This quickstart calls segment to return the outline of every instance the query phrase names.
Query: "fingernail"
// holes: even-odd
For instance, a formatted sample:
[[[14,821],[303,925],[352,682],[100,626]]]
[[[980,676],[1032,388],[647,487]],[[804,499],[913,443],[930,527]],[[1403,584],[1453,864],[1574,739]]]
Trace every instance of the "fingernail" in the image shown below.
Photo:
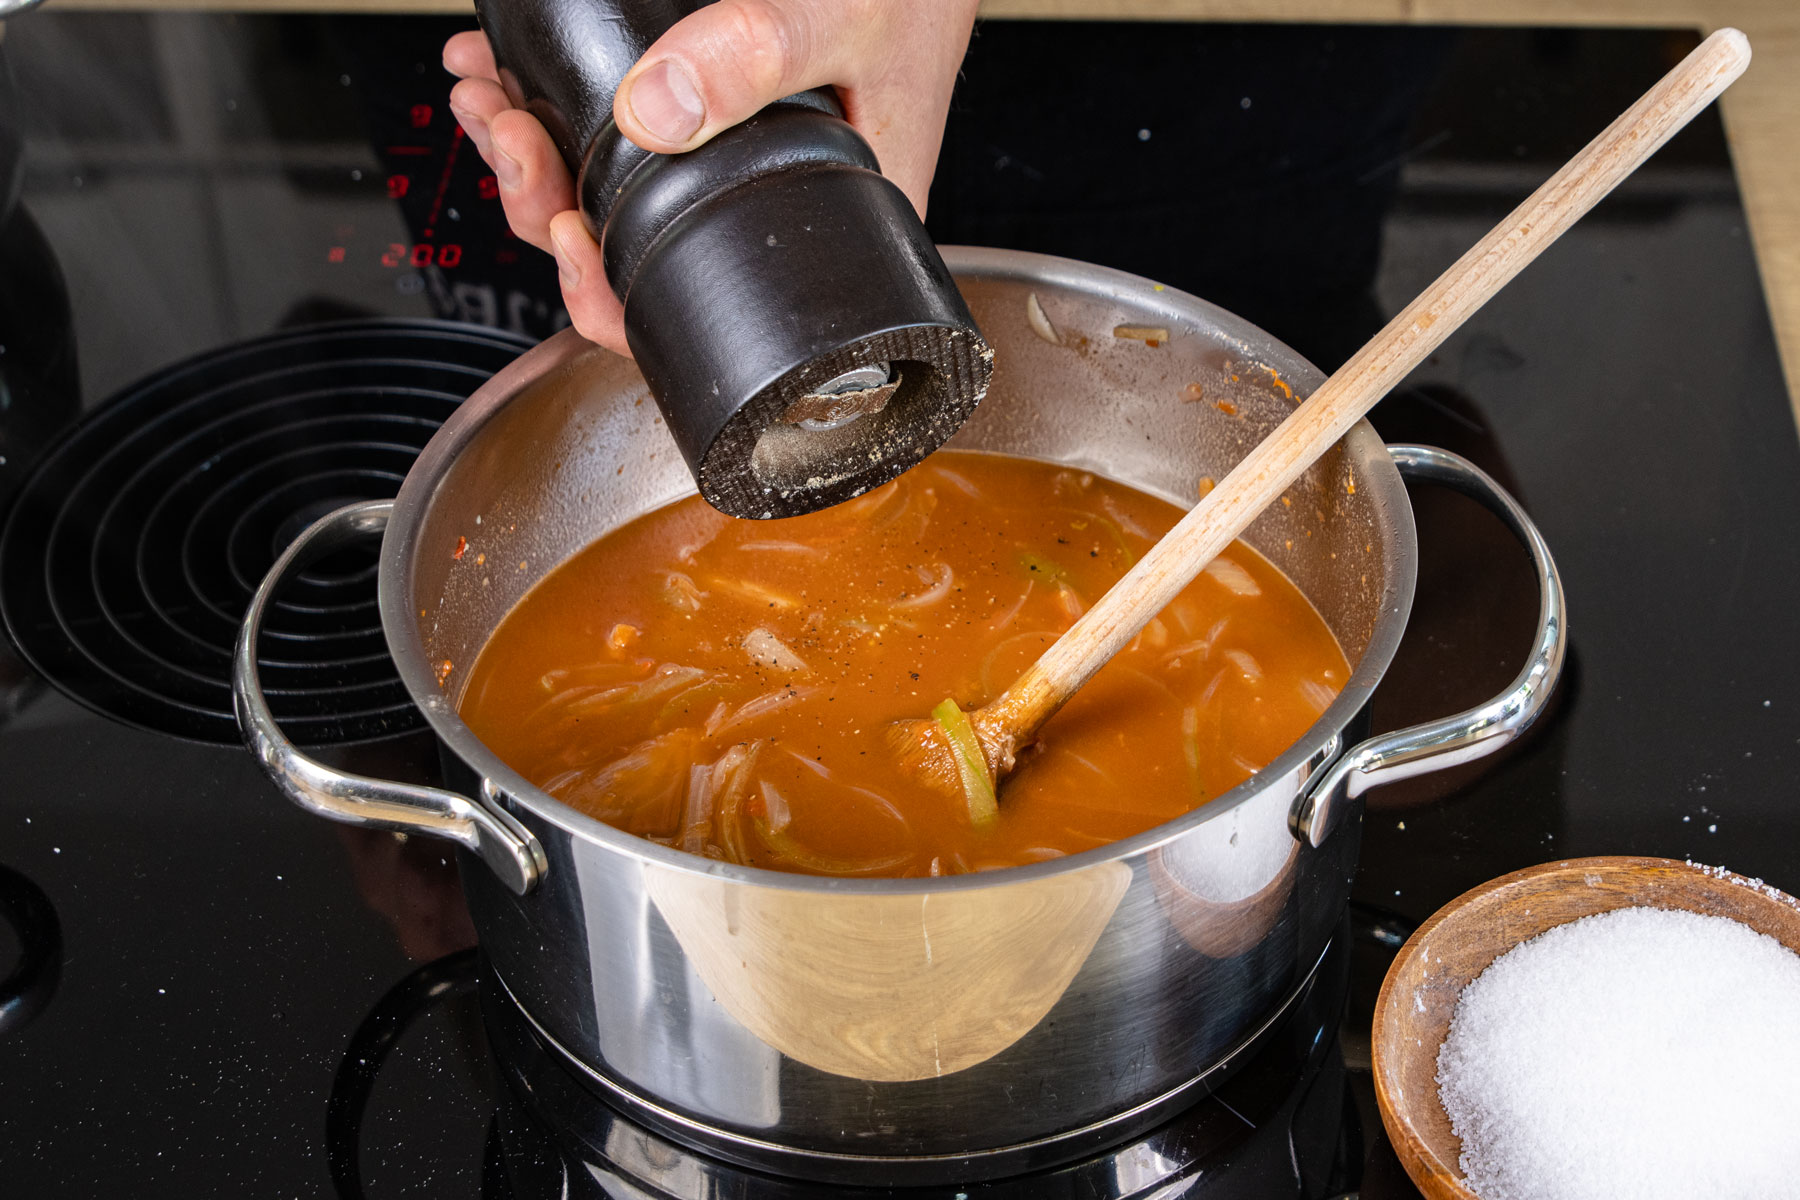
[[[491,140],[490,130],[486,122],[476,114],[452,105],[451,110],[466,134],[475,145],[478,152],[484,158],[488,157]]]
[[[575,264],[572,249],[564,240],[564,234],[552,227],[550,235],[555,259],[558,267],[559,281],[563,288],[570,290],[578,288],[582,277],[581,272]]]
[[[518,161],[506,153],[504,149],[495,144],[492,162],[495,173],[501,185],[508,189],[516,189],[522,184],[522,167]]]
[[[628,104],[633,115],[647,130],[657,137],[672,143],[684,143],[701,129],[705,118],[704,106],[696,87],[685,71],[673,61],[663,60],[642,71],[633,82],[628,94]]]

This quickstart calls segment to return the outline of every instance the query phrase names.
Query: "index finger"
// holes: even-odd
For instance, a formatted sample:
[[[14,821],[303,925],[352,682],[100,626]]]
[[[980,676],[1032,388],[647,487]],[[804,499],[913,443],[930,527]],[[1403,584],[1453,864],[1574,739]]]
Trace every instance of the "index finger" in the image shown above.
[[[478,29],[455,34],[445,42],[442,59],[445,70],[461,78],[484,78],[499,82],[499,77],[494,55],[485,33]]]

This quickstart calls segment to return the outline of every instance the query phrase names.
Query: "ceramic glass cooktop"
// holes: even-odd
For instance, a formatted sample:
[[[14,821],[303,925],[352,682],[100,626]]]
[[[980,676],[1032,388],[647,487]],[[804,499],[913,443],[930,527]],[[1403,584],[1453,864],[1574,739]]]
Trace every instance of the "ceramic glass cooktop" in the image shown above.
[[[325,825],[283,802],[236,744],[219,704],[217,639],[150,640],[141,624],[179,609],[216,634],[274,552],[321,504],[392,491],[422,437],[490,371],[564,323],[550,263],[505,233],[492,180],[450,122],[436,49],[459,22],[435,19],[58,12],[53,4],[6,23],[0,89],[0,514],[16,518],[0,561],[0,598],[20,644],[0,650],[1,976],[22,962],[33,978],[0,1036],[0,1180],[12,1196],[324,1196],[342,1193],[342,1073],[377,1044],[381,1071],[360,1081],[359,1185],[371,1196],[494,1196],[489,1154],[511,1111],[469,989],[406,1023],[383,999],[466,967],[473,939],[450,858],[439,847]],[[1722,131],[1709,112],[1463,329],[1372,417],[1388,440],[1435,442],[1473,458],[1520,496],[1560,560],[1571,608],[1572,661],[1555,709],[1522,745],[1459,772],[1371,793],[1356,891],[1361,941],[1336,1072],[1366,1083],[1367,1021],[1387,942],[1467,887],[1514,868],[1569,855],[1623,853],[1694,857],[1800,891],[1800,819],[1789,799],[1800,756],[1793,598],[1800,590],[1800,455]],[[958,91],[929,220],[938,240],[1028,248],[1125,268],[1236,309],[1330,369],[1694,43],[1681,33],[989,23],[978,32]],[[1419,489],[1421,584],[1405,647],[1373,704],[1378,729],[1447,713],[1497,692],[1522,660],[1536,607],[1528,567],[1510,539],[1468,501]],[[368,647],[369,562],[351,554],[318,568],[313,609],[295,613],[291,713],[360,767],[425,780],[435,763]],[[345,352],[402,364],[410,404],[322,379],[348,423],[290,444],[289,362],[247,379],[212,370],[314,340],[318,321],[391,318]],[[1246,1194],[1411,1196],[1379,1138],[1364,1152],[1349,1103],[1344,1169]],[[171,557],[131,563],[92,549],[144,528],[168,537]]]

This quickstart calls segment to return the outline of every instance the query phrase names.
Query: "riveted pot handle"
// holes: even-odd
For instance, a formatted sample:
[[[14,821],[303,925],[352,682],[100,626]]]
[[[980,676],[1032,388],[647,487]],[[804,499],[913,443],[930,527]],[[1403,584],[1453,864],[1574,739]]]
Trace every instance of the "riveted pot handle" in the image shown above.
[[[308,811],[347,824],[445,838],[476,854],[514,892],[523,895],[534,887],[547,867],[544,852],[535,836],[506,811],[447,790],[378,779],[336,770],[304,755],[280,730],[262,692],[256,650],[265,612],[276,591],[306,566],[353,540],[383,534],[393,510],[393,501],[353,503],[325,516],[303,531],[270,568],[249,606],[235,648],[233,672],[234,707],[243,739],[269,776],[287,797]]]
[[[1561,579],[1546,543],[1518,503],[1488,475],[1462,457],[1428,446],[1392,445],[1387,450],[1403,477],[1444,485],[1472,498],[1497,515],[1527,548],[1537,573],[1540,599],[1538,630],[1529,660],[1505,692],[1486,703],[1458,714],[1374,737],[1353,748],[1308,783],[1289,814],[1293,836],[1317,847],[1331,834],[1347,801],[1372,787],[1475,760],[1501,748],[1521,734],[1541,712],[1561,675],[1566,645],[1566,615]]]

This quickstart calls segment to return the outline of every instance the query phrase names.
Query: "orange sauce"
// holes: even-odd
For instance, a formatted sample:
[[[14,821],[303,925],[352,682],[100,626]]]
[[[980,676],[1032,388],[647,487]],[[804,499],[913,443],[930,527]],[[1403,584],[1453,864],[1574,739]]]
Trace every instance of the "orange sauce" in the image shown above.
[[[732,521],[692,497],[641,517],[596,542],[546,577],[505,618],[476,661],[461,703],[462,718],[505,762],[567,804],[626,831],[700,854],[761,867],[820,874],[914,876],[980,871],[1083,851],[1154,827],[1233,787],[1295,742],[1343,686],[1349,666],[1328,628],[1301,593],[1259,554],[1236,542],[1058,714],[1002,785],[998,823],[976,829],[961,798],[929,787],[903,769],[887,738],[892,722],[925,717],[946,696],[969,710],[995,697],[1182,515],[1175,505],[1099,477],[1034,461],[944,451],[887,486],[831,510],[774,522]]]

